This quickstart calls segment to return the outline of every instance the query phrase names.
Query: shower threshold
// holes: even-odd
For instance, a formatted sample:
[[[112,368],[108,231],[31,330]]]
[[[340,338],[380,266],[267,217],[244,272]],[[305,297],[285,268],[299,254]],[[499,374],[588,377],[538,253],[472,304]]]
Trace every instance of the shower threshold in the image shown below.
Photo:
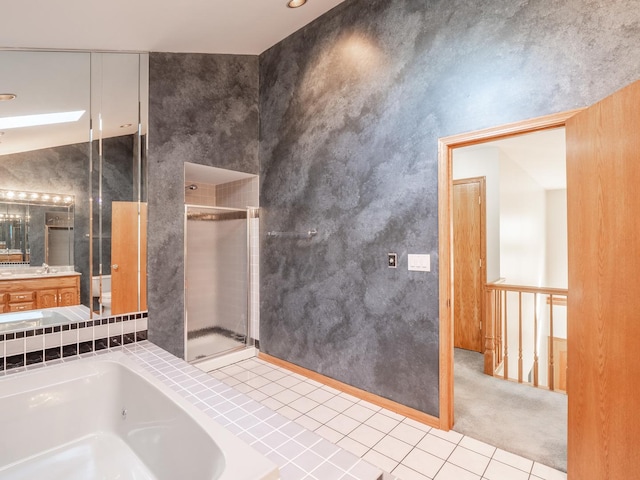
[[[258,356],[258,349],[253,346],[239,346],[232,349],[204,358],[197,359],[189,363],[203,371],[208,372],[248,359]]]

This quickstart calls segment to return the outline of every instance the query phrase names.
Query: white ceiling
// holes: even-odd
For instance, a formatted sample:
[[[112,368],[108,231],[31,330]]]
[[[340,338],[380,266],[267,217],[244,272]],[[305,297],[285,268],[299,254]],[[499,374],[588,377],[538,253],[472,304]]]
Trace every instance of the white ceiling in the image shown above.
[[[287,8],[287,0],[182,0],[178,2],[162,0],[25,0],[5,3],[2,8],[2,27],[0,31],[0,47],[23,48],[150,51],[237,54],[259,54],[342,2],[344,0],[308,0],[306,5],[295,9]]]
[[[506,156],[517,164],[545,190],[566,189],[566,152],[565,127],[540,131],[485,143],[465,148],[469,151],[489,147],[496,147]]]

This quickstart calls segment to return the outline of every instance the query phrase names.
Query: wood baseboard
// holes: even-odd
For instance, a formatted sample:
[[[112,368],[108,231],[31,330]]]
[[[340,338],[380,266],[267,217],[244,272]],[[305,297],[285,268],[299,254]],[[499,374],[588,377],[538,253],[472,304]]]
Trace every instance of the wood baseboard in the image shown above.
[[[368,402],[424,424],[434,428],[441,428],[439,419],[428,414],[366,391],[331,378],[299,366],[264,353],[260,352],[258,358],[267,362],[299,374],[318,382]]]

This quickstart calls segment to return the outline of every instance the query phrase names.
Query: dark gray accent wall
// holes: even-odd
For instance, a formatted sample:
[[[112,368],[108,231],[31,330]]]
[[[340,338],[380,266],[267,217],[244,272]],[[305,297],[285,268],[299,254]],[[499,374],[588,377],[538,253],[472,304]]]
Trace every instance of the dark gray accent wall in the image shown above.
[[[317,227],[319,234],[311,240],[261,238],[261,307],[260,343],[262,351],[438,417],[439,345],[438,308],[437,138],[589,105],[640,77],[640,1],[634,0],[548,2],[537,0],[441,0],[349,0],[260,56],[260,120],[261,230],[302,231]],[[407,272],[407,253],[431,253],[431,273]],[[399,253],[399,269],[386,267],[387,252]]]
[[[225,55],[150,53],[149,116],[149,155],[148,268],[149,340],[176,355],[184,357],[184,163],[189,162],[255,174],[259,173],[258,154],[258,57]]]

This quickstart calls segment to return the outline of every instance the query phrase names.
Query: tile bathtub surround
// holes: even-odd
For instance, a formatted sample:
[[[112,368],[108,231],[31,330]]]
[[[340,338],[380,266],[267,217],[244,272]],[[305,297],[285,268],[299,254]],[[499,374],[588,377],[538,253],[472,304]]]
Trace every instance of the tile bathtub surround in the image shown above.
[[[256,401],[243,393],[188,364],[149,342],[143,342],[121,348],[134,357],[151,373],[244,441],[280,466],[281,480],[372,480],[381,478],[382,472],[368,462],[341,448],[270,408]]]
[[[386,471],[384,480],[400,479],[409,480],[566,480],[566,474],[453,431],[446,432],[432,428],[282,368],[258,359],[251,359],[211,372],[211,375],[302,426],[314,431],[328,440]]]
[[[0,334],[0,371],[12,369],[106,349],[146,340],[148,327],[148,312],[140,312],[125,315],[121,315],[48,327],[41,327],[20,331]]]
[[[216,379],[147,341],[89,353],[83,356],[95,356],[120,350],[178,394],[184,397],[214,420],[270,459],[280,467],[281,480],[382,480],[382,471],[368,462],[343,449],[265,406],[239,391]],[[15,372],[46,367],[46,362],[3,372],[0,375],[10,375]],[[54,365],[62,362],[77,361],[81,355],[48,362]]]

